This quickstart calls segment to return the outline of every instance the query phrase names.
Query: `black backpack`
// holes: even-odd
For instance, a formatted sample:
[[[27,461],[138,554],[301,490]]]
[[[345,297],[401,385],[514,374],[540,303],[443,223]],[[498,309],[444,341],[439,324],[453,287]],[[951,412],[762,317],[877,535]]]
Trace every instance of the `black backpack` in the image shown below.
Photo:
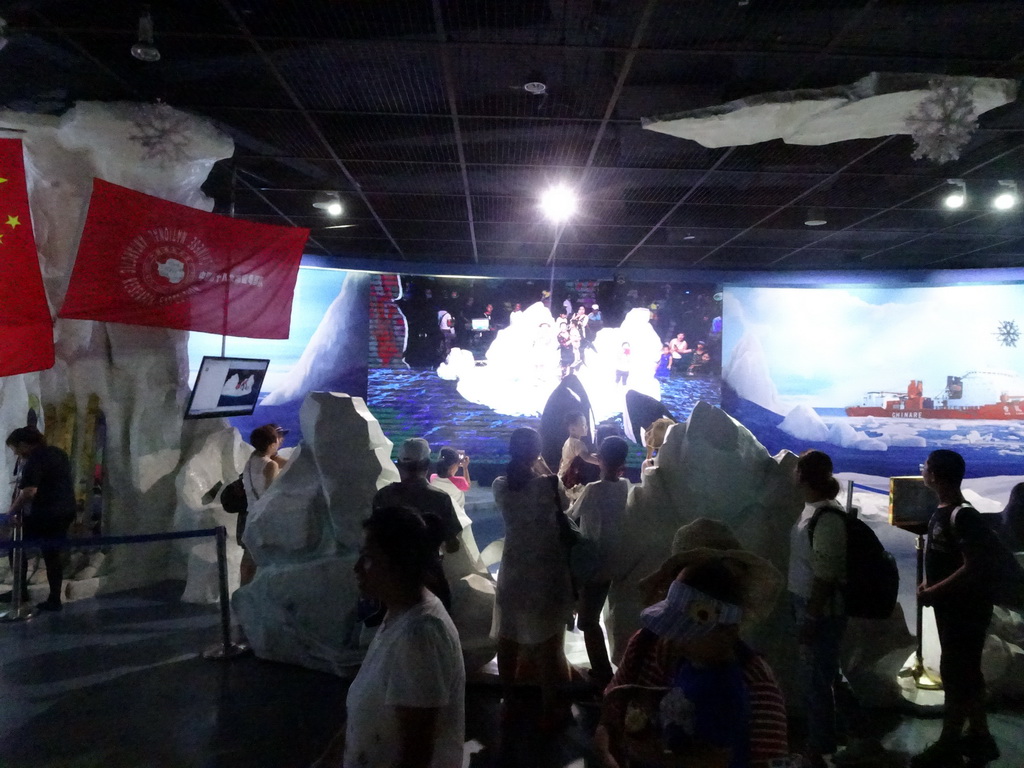
[[[247,498],[241,473],[238,478],[224,487],[221,493],[220,500],[222,506],[225,511],[231,514],[241,514],[243,515],[247,513]]]
[[[808,525],[808,532],[813,545],[814,530],[821,515],[829,511],[842,515],[846,524],[846,583],[843,588],[843,593],[846,616],[873,619],[885,619],[890,617],[896,605],[899,587],[899,572],[894,557],[886,551],[874,532],[864,521],[840,508],[824,504],[816,510]]]
[[[993,604],[1017,611],[1024,610],[1024,570],[1013,553],[995,531],[987,526],[982,528],[983,544],[988,556],[985,560],[985,582],[989,585]],[[972,506],[966,503],[955,508],[950,515],[950,529],[954,527],[957,513],[960,509]]]

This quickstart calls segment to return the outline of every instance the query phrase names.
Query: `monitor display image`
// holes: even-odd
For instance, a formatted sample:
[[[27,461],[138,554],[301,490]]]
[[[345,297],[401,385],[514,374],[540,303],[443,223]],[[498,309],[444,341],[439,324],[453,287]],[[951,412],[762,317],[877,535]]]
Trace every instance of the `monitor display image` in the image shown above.
[[[199,368],[198,373],[186,411],[185,418],[207,418],[249,415],[254,411],[270,361],[266,359],[236,358],[204,356]]]
[[[471,318],[471,331],[490,331],[490,319],[486,317],[481,318]]]

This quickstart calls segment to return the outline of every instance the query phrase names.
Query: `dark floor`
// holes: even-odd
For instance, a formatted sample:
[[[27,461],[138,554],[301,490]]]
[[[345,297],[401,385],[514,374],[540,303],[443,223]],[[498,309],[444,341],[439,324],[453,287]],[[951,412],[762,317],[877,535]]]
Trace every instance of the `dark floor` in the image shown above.
[[[205,660],[200,653],[219,641],[217,608],[179,603],[181,583],[167,582],[153,587],[71,603],[59,614],[46,614],[21,623],[0,624],[0,768],[176,768],[180,766],[288,768],[307,766],[319,754],[340,722],[347,682],[331,675],[259,660],[250,655],[229,661]],[[521,723],[499,728],[497,687],[492,679],[478,677],[468,684],[466,765],[476,768],[495,766],[591,766],[589,737],[598,710],[582,688],[576,692],[576,724],[547,741]],[[859,765],[896,766],[936,736],[940,722],[892,712],[872,712],[860,717],[859,734],[876,737],[891,751],[888,757],[876,756]],[[1024,714],[1002,711],[993,715],[993,728],[1005,756],[991,766],[1017,768],[1024,764]]]

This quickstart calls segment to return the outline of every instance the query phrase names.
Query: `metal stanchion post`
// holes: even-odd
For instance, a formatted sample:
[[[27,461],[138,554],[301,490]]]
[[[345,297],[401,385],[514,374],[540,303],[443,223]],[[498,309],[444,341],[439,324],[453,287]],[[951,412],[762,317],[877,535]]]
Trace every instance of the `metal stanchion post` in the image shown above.
[[[942,691],[942,683],[940,679],[932,674],[925,668],[923,658],[923,607],[919,599],[916,599],[916,619],[917,641],[915,653],[898,673],[898,677],[909,677],[914,679],[916,687],[923,690],[936,691]],[[916,584],[921,584],[924,579],[924,536],[919,534],[916,541],[917,559],[917,577]]]
[[[24,548],[19,546],[12,549],[13,588],[11,596],[11,606],[9,610],[0,614],[0,621],[9,622],[27,620],[31,615],[31,604],[23,604],[22,595],[26,587],[23,583]],[[11,539],[13,543],[20,543],[23,539],[22,527],[19,520],[16,518],[12,520],[12,534]]]
[[[221,659],[230,659],[246,653],[249,649],[247,645],[233,643],[231,639],[230,612],[226,550],[227,531],[225,527],[221,526],[216,529],[216,552],[218,565],[219,599],[221,619],[221,629],[222,639],[221,644],[212,647],[203,654],[204,658]]]

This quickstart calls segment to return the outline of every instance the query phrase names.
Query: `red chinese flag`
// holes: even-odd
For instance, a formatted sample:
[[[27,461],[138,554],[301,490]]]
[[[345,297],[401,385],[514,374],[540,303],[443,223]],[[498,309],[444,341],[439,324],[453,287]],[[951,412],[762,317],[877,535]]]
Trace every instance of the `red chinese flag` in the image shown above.
[[[0,139],[0,284],[3,288],[3,297],[0,301],[0,377],[47,369],[54,365],[53,330],[33,236],[25,178],[22,143],[19,139]]]
[[[257,338],[288,338],[291,308],[298,268],[309,230],[252,223],[205,212],[95,179],[86,223],[66,297],[58,316]]]

